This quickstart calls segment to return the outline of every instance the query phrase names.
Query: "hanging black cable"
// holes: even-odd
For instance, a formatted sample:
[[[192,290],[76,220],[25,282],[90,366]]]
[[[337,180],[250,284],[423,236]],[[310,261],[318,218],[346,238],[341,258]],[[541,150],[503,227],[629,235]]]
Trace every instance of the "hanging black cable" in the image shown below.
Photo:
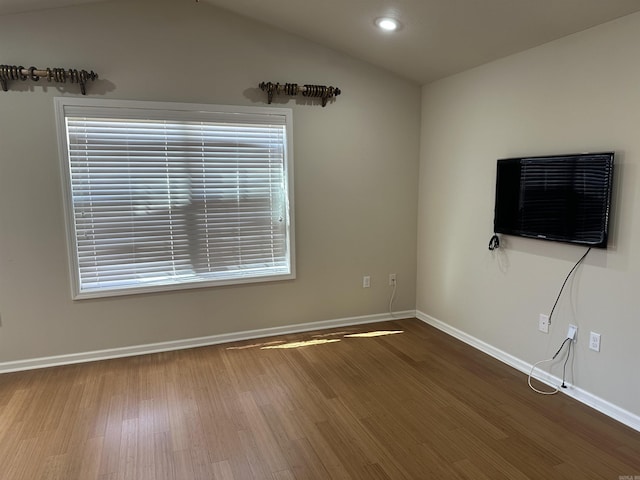
[[[552,320],[552,316],[559,300],[565,286],[567,282],[571,275],[589,253],[592,247],[589,247],[583,256],[580,258],[569,272],[564,281],[559,292],[551,311],[549,315],[549,319],[548,322],[550,326]]]

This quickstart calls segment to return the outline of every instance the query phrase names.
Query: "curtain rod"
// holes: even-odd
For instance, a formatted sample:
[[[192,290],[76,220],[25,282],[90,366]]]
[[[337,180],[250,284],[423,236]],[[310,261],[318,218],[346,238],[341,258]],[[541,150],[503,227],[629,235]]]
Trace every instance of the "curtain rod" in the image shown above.
[[[43,78],[50,82],[66,83],[68,81],[71,83],[79,83],[82,95],[86,95],[86,84],[89,80],[93,81],[99,77],[95,72],[83,70],[58,68],[50,68],[42,69],[34,67],[26,68],[22,66],[8,65],[0,65],[0,83],[3,91],[8,91],[8,80],[18,80],[25,81],[30,80],[36,82]]]
[[[300,85],[293,83],[286,83],[284,84],[268,82],[262,82],[258,85],[260,89],[267,92],[268,102],[271,105],[274,95],[283,94],[295,96],[299,93],[306,97],[318,97],[322,99],[322,106],[325,107],[329,98],[334,98],[342,92],[338,87],[319,85]]]

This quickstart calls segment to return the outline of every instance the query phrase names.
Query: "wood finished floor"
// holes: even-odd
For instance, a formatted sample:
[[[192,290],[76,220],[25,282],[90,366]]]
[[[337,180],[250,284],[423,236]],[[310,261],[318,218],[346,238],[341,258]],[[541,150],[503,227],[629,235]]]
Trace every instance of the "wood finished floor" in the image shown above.
[[[474,479],[612,479],[640,476],[640,434],[563,395],[539,396],[530,391],[522,374],[419,321],[412,319],[121,359],[0,375],[0,476],[1,480],[29,479],[138,479],[274,479]],[[264,349],[260,347],[307,340],[327,340],[322,344],[286,349]],[[372,338],[344,337],[348,334],[391,329],[404,332]]]

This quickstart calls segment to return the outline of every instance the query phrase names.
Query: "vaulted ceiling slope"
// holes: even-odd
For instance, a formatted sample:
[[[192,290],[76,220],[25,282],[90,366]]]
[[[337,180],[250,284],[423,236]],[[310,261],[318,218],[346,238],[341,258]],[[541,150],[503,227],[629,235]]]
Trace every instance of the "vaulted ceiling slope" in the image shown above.
[[[371,63],[420,84],[424,84],[517,52],[525,50],[640,10],[640,0],[201,0],[196,7],[196,0],[174,0],[182,2],[192,2],[195,8],[205,7],[207,3],[271,25]],[[4,14],[93,2],[102,0],[0,0],[0,15]],[[401,22],[402,28],[393,34],[380,32],[374,25],[374,20],[382,16],[392,16]]]

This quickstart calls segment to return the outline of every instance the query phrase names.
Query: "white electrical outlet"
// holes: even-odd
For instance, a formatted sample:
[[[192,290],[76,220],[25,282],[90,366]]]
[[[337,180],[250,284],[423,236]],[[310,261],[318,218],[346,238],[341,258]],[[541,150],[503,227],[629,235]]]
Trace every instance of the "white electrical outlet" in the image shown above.
[[[544,333],[549,333],[549,316],[544,314],[540,314],[539,317],[538,330]]]
[[[589,344],[589,349],[599,352],[600,350],[600,342],[601,338],[600,334],[593,332],[590,333]]]
[[[396,284],[396,275],[395,273],[391,273],[390,275],[389,273],[389,285],[392,286]]]
[[[365,275],[364,277],[363,275],[362,286],[364,288],[370,288],[370,277],[369,275]]]

